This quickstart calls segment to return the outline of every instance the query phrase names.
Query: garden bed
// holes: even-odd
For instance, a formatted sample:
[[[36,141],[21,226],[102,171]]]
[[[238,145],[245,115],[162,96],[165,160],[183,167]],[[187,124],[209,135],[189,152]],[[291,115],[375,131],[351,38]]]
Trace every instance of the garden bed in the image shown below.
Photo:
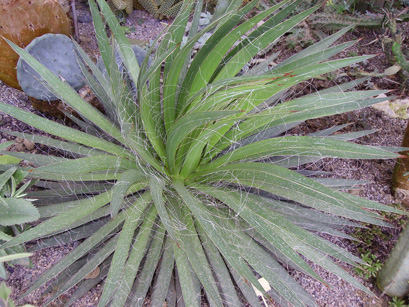
[[[371,107],[362,110],[307,122],[292,130],[292,133],[301,135],[337,125],[350,124],[342,132],[372,129],[379,131],[356,141],[362,144],[377,146],[400,146],[407,120],[399,118],[393,118],[382,112]],[[387,204],[401,203],[392,195],[390,184],[395,161],[387,160],[374,160],[370,161],[358,160],[351,161],[336,159],[324,159],[307,167],[312,170],[321,169],[332,173],[334,177],[369,181],[369,183],[350,191],[356,195]],[[298,272],[293,273],[295,277],[317,301],[320,306],[386,306],[388,298],[382,297],[380,292],[373,285],[373,278],[366,280],[359,277],[352,267],[344,267],[371,289],[379,297],[371,297],[355,289],[337,277],[329,274],[313,264],[313,267],[326,280],[331,288],[321,284]],[[13,290],[13,297],[19,296],[35,278],[73,249],[75,243],[71,245],[45,249],[32,256],[33,268],[18,266],[8,268],[10,275],[7,283]],[[364,241],[366,237],[375,234],[370,244],[350,241],[331,237],[331,241],[359,256],[363,250],[372,254],[382,262],[388,257],[400,231],[401,218],[390,216],[390,220],[397,228],[383,228],[357,234],[360,240]],[[382,72],[391,65],[382,49],[380,37],[383,30],[369,30],[361,29],[347,34],[342,40],[361,39],[357,45],[344,52],[344,56],[351,54],[378,54],[377,57],[355,67],[351,74],[361,71],[370,72]],[[127,21],[130,31],[129,38],[145,41],[153,40],[163,29],[167,22],[154,19],[144,12],[134,11]],[[85,3],[79,1],[78,6],[81,46],[94,58],[98,57],[97,47],[90,15]],[[31,106],[31,101],[25,94],[0,83],[0,101],[8,103],[42,115]],[[364,84],[369,88],[386,89],[392,91],[387,95],[395,95],[401,98],[408,98],[408,91],[401,91],[398,77],[394,75],[386,78],[372,78]],[[349,76],[340,79],[335,76],[333,80],[312,80],[293,90],[303,92],[310,92],[349,80]],[[0,114],[0,124],[3,129],[12,131],[38,133],[28,126],[4,114]],[[11,150],[35,153],[49,152],[47,148],[17,138]],[[97,303],[101,287],[97,286],[74,305],[77,306],[93,306]],[[44,299],[40,296],[45,287],[36,291],[20,302],[42,306]],[[15,139],[6,134],[0,133],[0,143]],[[407,32],[409,34],[409,25],[403,24]],[[87,91],[83,89],[82,94],[87,96]],[[149,307],[149,299],[145,304]],[[350,228],[344,231],[351,232]],[[285,47],[284,41],[281,47]],[[61,119],[54,119],[61,122]]]

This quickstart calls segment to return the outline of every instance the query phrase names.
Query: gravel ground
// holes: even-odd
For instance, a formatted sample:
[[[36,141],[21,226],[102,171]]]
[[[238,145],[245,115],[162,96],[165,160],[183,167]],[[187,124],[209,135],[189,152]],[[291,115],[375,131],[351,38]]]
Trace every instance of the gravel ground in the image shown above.
[[[391,118],[383,113],[372,108],[367,108],[360,111],[307,122],[291,132],[302,134],[345,123],[351,123],[346,131],[357,131],[365,129],[379,129],[377,132],[359,140],[360,143],[387,146],[400,146],[406,125],[406,120]],[[352,192],[366,198],[389,204],[399,202],[391,194],[390,185],[394,162],[387,160],[365,161],[349,161],[334,159],[326,159],[310,166],[311,170],[319,168],[333,173],[335,177],[366,180],[371,182]],[[373,287],[373,280],[364,280],[358,277],[365,285],[376,293],[378,297],[372,297],[354,288],[337,277],[327,272],[316,265],[311,266],[327,281],[329,286],[324,285],[298,272],[292,272],[295,278],[317,301],[319,306],[346,306],[350,307],[367,306],[387,306],[387,299],[380,296],[379,290]],[[34,267],[30,268],[19,266],[8,268],[10,276],[6,283],[13,289],[13,297],[19,296],[29,283],[72,250],[75,244],[47,249],[35,253],[31,259]],[[168,23],[151,18],[146,12],[136,11],[127,19],[126,25],[130,27],[130,37],[142,41],[152,41],[163,29]],[[81,44],[94,59],[98,56],[96,41],[92,29],[93,28],[89,13],[83,3],[79,2],[77,6],[79,15]],[[41,114],[32,108],[29,98],[23,93],[8,87],[0,82],[0,101],[8,103]],[[400,232],[400,228],[381,230],[390,234],[388,242],[377,240],[374,252],[384,261]],[[3,114],[0,114],[0,124],[3,129],[15,131],[34,131],[30,127]],[[73,306],[96,306],[101,288],[99,284],[95,289],[89,292]],[[30,303],[40,307],[45,302],[41,295],[44,287],[24,298],[20,303]],[[346,248],[354,254],[359,255],[358,249],[363,245],[338,238],[330,238],[335,243]],[[25,143],[21,140],[17,140],[13,150],[40,152],[42,148],[29,143]],[[386,66],[385,59],[381,58],[375,62],[369,63],[381,72]],[[382,80],[376,80],[378,88],[390,88],[392,83]],[[14,139],[0,132],[0,143]],[[355,274],[351,268],[341,264],[348,271]],[[365,39],[369,41],[373,38],[370,33]],[[379,51],[374,53],[379,53],[380,46],[372,46]],[[316,81],[315,88],[319,87],[320,81]],[[53,306],[61,306],[58,302]],[[355,37],[360,33],[354,33]],[[68,291],[66,298],[70,295]]]

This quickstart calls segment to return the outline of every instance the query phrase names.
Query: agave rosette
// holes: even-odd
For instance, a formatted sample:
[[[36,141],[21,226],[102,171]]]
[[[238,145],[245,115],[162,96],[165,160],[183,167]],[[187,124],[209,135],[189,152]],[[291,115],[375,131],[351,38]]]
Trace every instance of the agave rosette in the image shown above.
[[[334,60],[329,58],[356,42],[333,45],[349,28],[328,37],[272,67],[268,65],[275,56],[266,56],[266,61],[243,73],[243,67],[261,51],[267,52],[288,31],[315,11],[315,7],[288,18],[300,1],[283,1],[250,18],[245,18],[255,6],[256,0],[240,8],[241,1],[235,1],[203,30],[197,31],[203,1],[185,1],[178,15],[162,37],[149,51],[144,63],[140,67],[120,26],[105,2],[99,0],[98,5],[113,34],[111,45],[96,3],[90,3],[102,58],[108,73],[104,75],[78,46],[87,81],[105,110],[101,112],[85,101],[74,91],[18,47],[12,46],[47,81],[62,100],[79,114],[82,119],[72,118],[82,130],[62,125],[3,103],[0,110],[43,131],[55,135],[58,139],[24,133],[10,133],[61,150],[62,156],[9,153],[36,164],[27,171],[27,177],[40,180],[35,184],[42,189],[28,194],[35,199],[43,222],[7,242],[3,248],[38,239],[31,251],[80,240],[80,244],[64,258],[35,281],[25,293],[30,293],[58,275],[51,288],[55,290],[48,303],[80,283],[67,304],[74,302],[87,291],[103,280],[104,286],[99,306],[141,305],[149,292],[152,306],[174,306],[181,296],[186,306],[199,306],[203,295],[212,306],[240,306],[245,300],[253,306],[260,304],[254,288],[277,301],[288,301],[296,306],[315,305],[314,301],[282,266],[289,266],[323,282],[307,263],[307,259],[334,273],[365,292],[371,293],[332,260],[336,259],[351,265],[358,265],[362,261],[316,233],[324,233],[352,239],[339,230],[345,226],[359,226],[359,222],[387,225],[374,210],[401,212],[395,209],[339,191],[357,182],[315,177],[300,171],[301,165],[328,157],[351,159],[390,159],[399,156],[391,150],[345,142],[372,131],[331,135],[344,127],[333,127],[308,136],[289,135],[286,131],[306,120],[354,110],[385,100],[376,97],[385,91],[350,91],[361,79],[297,98],[284,95],[293,86],[309,79],[370,58],[363,56]],[[112,45],[118,46],[127,74],[119,73]],[[204,46],[192,57],[194,45],[206,33],[213,33]],[[181,44],[189,18],[191,22],[187,44]],[[267,293],[258,281],[263,277],[273,289]],[[100,273],[95,279],[84,279],[98,267]]]

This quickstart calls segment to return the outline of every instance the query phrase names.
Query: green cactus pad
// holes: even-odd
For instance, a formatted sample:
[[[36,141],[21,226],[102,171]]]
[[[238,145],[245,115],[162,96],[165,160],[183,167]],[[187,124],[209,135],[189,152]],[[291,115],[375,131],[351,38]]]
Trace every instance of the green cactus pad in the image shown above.
[[[76,55],[74,50],[75,48],[70,38],[64,35],[58,34],[46,34],[34,39],[25,49],[29,53],[49,69],[56,75],[60,77],[77,90],[84,86],[84,77],[78,64]],[[37,99],[51,101],[59,99],[47,86],[44,81],[25,61],[20,58],[17,64],[17,78],[22,89],[28,95]]]

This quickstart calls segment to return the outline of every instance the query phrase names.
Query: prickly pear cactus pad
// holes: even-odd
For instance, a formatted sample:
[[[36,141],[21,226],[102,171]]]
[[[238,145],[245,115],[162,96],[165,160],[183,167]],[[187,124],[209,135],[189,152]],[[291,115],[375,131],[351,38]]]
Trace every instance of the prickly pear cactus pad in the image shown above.
[[[46,34],[35,39],[26,47],[26,51],[28,52],[58,76],[77,90],[81,88],[84,84],[84,77],[78,64],[76,55],[74,50],[75,48],[72,42],[67,36],[59,34]],[[17,77],[21,87],[28,95],[37,99],[53,101],[59,99],[48,88],[44,83],[41,77],[24,61],[19,59],[17,66]]]
[[[21,90],[17,80],[16,66],[19,56],[12,49],[2,37],[7,39],[24,48],[35,38],[47,33],[55,33],[64,34],[69,36],[71,31],[68,17],[57,0],[0,0],[0,80],[8,85]]]

